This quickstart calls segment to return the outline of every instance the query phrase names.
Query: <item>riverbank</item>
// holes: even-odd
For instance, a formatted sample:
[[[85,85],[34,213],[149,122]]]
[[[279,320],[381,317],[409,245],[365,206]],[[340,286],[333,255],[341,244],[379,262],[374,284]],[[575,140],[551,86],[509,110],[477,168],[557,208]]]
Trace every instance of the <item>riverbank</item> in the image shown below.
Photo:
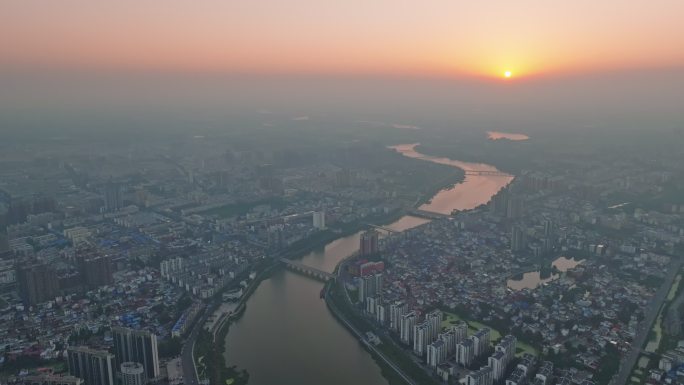
[[[204,329],[204,319],[200,320],[200,329],[194,337],[192,348],[192,359],[196,375],[201,379],[208,379],[211,384],[219,384],[244,385],[248,384],[249,374],[244,370],[240,371],[234,366],[227,366],[222,356],[225,349],[225,337],[229,330],[230,324],[244,313],[247,300],[262,280],[268,277],[278,264],[271,263],[263,267],[252,282],[247,286],[234,311],[218,322],[215,330],[208,331]],[[208,309],[207,315],[213,313],[222,303],[221,293],[217,293]],[[237,285],[233,284],[221,292]],[[189,375],[184,372],[185,377]],[[236,283],[240,281],[235,279]]]
[[[328,307],[338,321],[354,335],[362,341],[366,331],[373,331],[382,343],[377,346],[368,345],[368,349],[383,371],[383,375],[392,385],[399,384],[438,384],[442,382],[422,365],[416,357],[404,347],[399,345],[385,330],[363,316],[352,304],[342,282],[327,284],[325,296]],[[512,180],[512,175],[501,180],[502,176],[498,175],[493,178],[477,176],[470,176],[463,179],[459,184],[449,185],[442,196],[432,198],[436,201],[425,206],[427,210],[450,213],[452,209],[469,210],[488,202],[491,197]],[[427,156],[415,151],[416,145],[398,145],[391,148],[405,156],[417,159],[449,165],[464,171],[479,171],[486,170],[494,172],[498,171],[491,166],[484,164],[474,164],[446,159],[437,159]],[[519,354],[526,352],[537,352],[534,348],[528,344],[522,342]],[[334,271],[339,271],[348,259],[342,259]],[[447,322],[458,317],[453,313],[447,313]],[[474,329],[485,326],[473,322],[469,325]],[[446,197],[449,199],[437,199]]]
[[[381,344],[377,346],[368,345],[368,350],[381,368],[385,377],[391,385],[412,384],[441,384],[440,380],[422,365],[417,362],[415,357],[410,351],[403,347],[385,330],[364,317],[354,306],[350,299],[342,282],[329,282],[325,288],[325,298],[327,306],[336,319],[360,341],[364,340],[366,331],[371,331],[379,337]],[[470,331],[475,332],[484,328],[490,328],[493,342],[500,339],[502,334],[498,329],[471,319],[453,309],[441,309],[445,316],[442,326],[447,327],[458,321],[465,321],[468,325]],[[517,335],[518,341],[518,348],[515,354],[519,357],[526,353],[538,355],[538,350],[524,340],[523,336]],[[337,269],[343,268],[346,259],[338,265]]]
[[[282,264],[277,260],[282,257],[290,259],[299,259],[322,247],[329,245],[339,239],[353,235],[367,228],[368,223],[383,225],[390,224],[404,217],[406,213],[401,209],[390,213],[365,218],[352,224],[348,224],[342,227],[334,227],[318,234],[314,237],[294,245],[271,259],[267,264],[257,271],[257,276],[252,281],[239,301],[239,312],[237,311],[218,324],[211,339],[218,348],[214,349],[203,348],[203,365],[207,366],[207,372],[212,374],[214,379],[223,384],[225,380],[234,379],[236,385],[240,385],[241,381],[249,377],[248,373],[226,363],[225,353],[227,348],[226,341],[231,326],[242,317],[246,310],[248,302],[261,283],[283,269]],[[220,303],[220,299],[215,299],[216,303]],[[216,359],[219,355],[221,360]],[[196,357],[200,357],[199,353]]]
[[[379,345],[366,344],[367,349],[381,368],[383,376],[387,379],[390,385],[414,385],[418,384],[437,385],[441,383],[430,376],[399,346],[387,335],[378,331],[376,326],[357,314],[344,291],[343,283],[337,282],[326,283],[325,301],[328,308],[338,321],[342,325],[362,343],[365,331],[375,331],[381,341]]]
[[[382,344],[378,349],[388,349],[375,354],[348,329],[328,305],[320,303],[321,284],[308,278],[274,269],[269,280],[262,279],[254,294],[250,293],[249,306],[242,316],[225,323],[224,328],[237,328],[226,334],[226,365],[236,364],[254,374],[250,382],[260,385],[281,382],[285,379],[305,385],[322,383],[341,384],[362,382],[370,385],[403,384],[408,382],[399,374],[403,368],[417,368],[414,375],[427,376],[417,383],[430,383],[431,374],[421,368],[419,362],[390,341]],[[453,167],[452,178],[447,178],[427,188],[421,188],[422,195],[394,212],[365,218],[355,223],[336,227],[292,246],[282,254],[291,259],[301,259],[304,264],[325,271],[333,271],[344,260],[358,249],[360,231],[370,224],[387,224],[399,231],[416,225],[416,221],[425,220],[406,216],[408,210],[444,195],[448,196],[454,208],[471,209],[489,200],[508,179],[479,176],[466,176],[462,168]],[[469,194],[459,196],[453,192],[468,190]],[[288,350],[287,346],[298,346]]]

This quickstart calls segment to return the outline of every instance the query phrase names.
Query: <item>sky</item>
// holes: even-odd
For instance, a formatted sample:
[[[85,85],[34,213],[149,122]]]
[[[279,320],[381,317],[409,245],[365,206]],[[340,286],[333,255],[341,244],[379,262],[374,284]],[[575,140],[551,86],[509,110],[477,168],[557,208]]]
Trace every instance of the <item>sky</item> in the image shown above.
[[[0,4],[0,71],[131,71],[204,73],[380,75],[445,77],[501,77],[505,71],[511,71],[514,78],[538,77],[607,71],[622,71],[684,67],[684,2],[680,0],[566,0],[470,1],[436,0],[201,0],[128,0],[106,1],[80,0],[3,0]]]
[[[56,131],[72,127],[101,132],[140,127],[194,129],[205,127],[238,127],[247,120],[268,126],[291,125],[296,117],[311,117],[309,121],[294,121],[297,125],[316,124],[335,117],[341,128],[364,121],[439,129],[536,132],[604,129],[677,130],[684,126],[681,104],[684,94],[684,0],[497,0],[477,1],[427,0],[0,0],[0,131],[33,132],[44,129]]]

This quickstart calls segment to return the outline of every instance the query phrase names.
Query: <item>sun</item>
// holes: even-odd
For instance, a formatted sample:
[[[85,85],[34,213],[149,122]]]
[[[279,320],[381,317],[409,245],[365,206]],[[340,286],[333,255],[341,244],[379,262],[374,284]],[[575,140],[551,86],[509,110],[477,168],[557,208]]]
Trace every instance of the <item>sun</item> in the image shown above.
[[[510,71],[505,71],[504,73],[504,77],[507,78],[511,78],[512,76],[512,72]]]

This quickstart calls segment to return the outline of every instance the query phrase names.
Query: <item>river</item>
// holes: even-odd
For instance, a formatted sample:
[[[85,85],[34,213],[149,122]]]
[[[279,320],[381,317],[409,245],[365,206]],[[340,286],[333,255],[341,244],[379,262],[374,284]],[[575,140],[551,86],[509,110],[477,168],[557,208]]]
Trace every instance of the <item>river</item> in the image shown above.
[[[226,342],[227,349],[226,356],[227,363],[250,372],[250,385],[296,384],[305,385],[367,384],[372,385],[383,385],[387,384],[377,364],[356,338],[334,319],[319,295],[323,284],[309,278],[281,269],[268,279],[263,281],[249,299],[244,314],[231,325]],[[463,182],[437,193],[429,204],[423,205],[420,209],[449,214],[453,209],[464,210],[486,203],[494,194],[511,181],[513,177],[468,175]],[[301,263],[331,272],[342,259],[358,250],[360,232],[336,240],[302,258]],[[450,165],[468,170],[482,170],[497,171],[494,166],[455,161],[444,158],[426,156],[416,152],[414,144],[393,147],[394,149],[409,157]],[[426,219],[406,215],[386,227],[401,231],[426,223]]]
[[[446,214],[450,214],[453,209],[462,210],[471,209],[485,203],[503,187],[512,182],[513,176],[497,176],[465,175],[465,179],[451,188],[442,190],[433,197],[430,202],[423,205],[419,209]],[[456,167],[468,172],[482,171],[491,172],[498,172],[499,170],[488,164],[464,162],[443,157],[430,156],[419,153],[415,148],[418,144],[407,144],[390,147],[396,151],[408,157]]]

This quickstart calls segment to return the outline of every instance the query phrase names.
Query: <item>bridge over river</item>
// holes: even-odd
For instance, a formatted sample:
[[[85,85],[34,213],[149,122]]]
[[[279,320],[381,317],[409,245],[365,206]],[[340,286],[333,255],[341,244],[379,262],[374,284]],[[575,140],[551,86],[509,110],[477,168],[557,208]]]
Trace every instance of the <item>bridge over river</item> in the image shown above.
[[[299,262],[284,258],[278,259],[290,270],[306,275],[310,277],[321,281],[326,282],[330,280],[334,280],[336,277],[335,275],[322,270],[311,267]]]
[[[482,176],[486,176],[507,177],[512,177],[512,175],[496,170],[466,170],[464,171],[465,175]]]
[[[433,220],[438,219],[449,218],[453,217],[451,215],[419,209],[413,209],[408,212],[409,216],[410,215],[428,219]]]

